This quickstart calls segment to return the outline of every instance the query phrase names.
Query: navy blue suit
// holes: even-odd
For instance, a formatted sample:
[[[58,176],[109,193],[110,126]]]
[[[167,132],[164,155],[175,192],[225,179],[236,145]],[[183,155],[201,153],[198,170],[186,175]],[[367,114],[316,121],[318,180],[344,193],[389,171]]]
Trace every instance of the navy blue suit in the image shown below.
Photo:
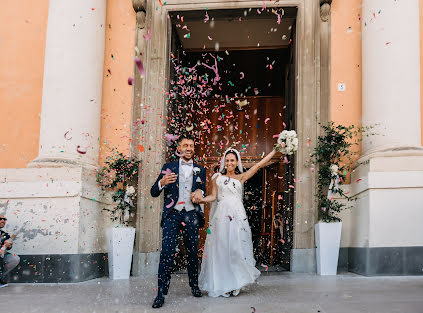
[[[178,211],[174,208],[178,201],[179,193],[179,161],[165,164],[162,168],[161,172],[155,183],[151,188],[150,192],[153,197],[158,197],[164,190],[164,202],[161,221],[162,231],[162,247],[158,275],[158,282],[159,294],[167,294],[169,286],[174,259],[176,240],[178,233],[182,230],[187,257],[187,267],[189,279],[189,285],[192,287],[198,287],[198,248],[199,228],[204,226],[205,220],[200,205],[194,204],[195,209],[187,212],[184,210]],[[193,168],[200,168],[199,174],[193,174],[193,180],[192,191],[199,189],[206,193],[206,172],[204,168],[193,163]],[[177,181],[164,187],[161,191],[159,188],[158,183],[164,175],[162,171],[166,171],[169,169],[178,176]]]

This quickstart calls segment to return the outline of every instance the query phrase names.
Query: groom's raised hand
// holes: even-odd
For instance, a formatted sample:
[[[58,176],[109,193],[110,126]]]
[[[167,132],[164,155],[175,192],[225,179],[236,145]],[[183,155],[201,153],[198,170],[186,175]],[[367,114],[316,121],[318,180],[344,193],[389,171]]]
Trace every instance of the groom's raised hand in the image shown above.
[[[170,173],[172,174],[168,174],[164,175],[160,181],[160,185],[163,187],[169,184],[176,182],[177,178],[177,175],[174,173]]]

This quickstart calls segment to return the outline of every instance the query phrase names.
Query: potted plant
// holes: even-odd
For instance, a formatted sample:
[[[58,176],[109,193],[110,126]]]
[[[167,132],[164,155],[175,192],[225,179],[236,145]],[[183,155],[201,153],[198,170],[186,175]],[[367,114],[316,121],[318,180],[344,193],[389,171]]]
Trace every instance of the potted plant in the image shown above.
[[[102,208],[109,213],[114,226],[107,229],[108,251],[109,277],[112,279],[128,279],[130,274],[135,232],[133,225],[133,218],[136,212],[137,190],[137,181],[139,165],[139,161],[131,158],[113,149],[112,153],[106,160],[103,167],[98,170],[97,175],[97,181],[104,193],[111,193],[111,197],[113,201],[113,208]]]
[[[347,203],[357,198],[348,196],[340,187],[346,180],[347,173],[349,173],[357,157],[359,151],[353,147],[358,145],[361,140],[360,134],[368,131],[371,127],[362,127],[335,125],[334,122],[330,122],[326,125],[321,125],[322,131],[322,135],[318,137],[317,144],[311,157],[311,161],[318,167],[318,178],[316,195],[318,207],[318,213],[319,221],[315,226],[316,255],[317,263],[317,273],[320,275],[336,275],[338,262],[342,224],[339,214],[343,209],[350,208]]]

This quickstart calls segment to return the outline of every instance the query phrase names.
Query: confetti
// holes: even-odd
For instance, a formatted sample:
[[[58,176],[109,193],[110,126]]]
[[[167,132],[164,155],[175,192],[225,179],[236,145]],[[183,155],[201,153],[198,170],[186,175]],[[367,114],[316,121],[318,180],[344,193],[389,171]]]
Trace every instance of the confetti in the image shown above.
[[[144,152],[145,149],[143,145],[139,145],[136,147],[140,152]]]
[[[76,150],[77,150],[78,153],[82,154],[86,154],[87,152],[88,151],[84,151],[80,150],[81,146],[79,145],[78,145]]]
[[[131,77],[129,77],[128,80],[128,85],[131,85],[132,86],[134,82],[134,79]]]
[[[151,29],[148,29],[147,34],[148,35],[143,35],[143,37],[146,41],[150,40],[151,36]]]
[[[167,206],[166,204],[166,208],[169,208],[173,206],[174,205],[174,201],[172,198],[171,201]]]
[[[167,171],[162,171],[161,173],[165,175],[169,175],[173,173],[169,168],[167,169],[165,170]]]
[[[138,57],[135,58],[135,63],[141,75],[141,76],[145,76],[145,70],[142,63],[141,59]]]
[[[358,179],[354,182],[356,183],[360,182],[362,179]]]
[[[68,131],[64,134],[64,138],[67,140],[71,140],[72,138],[73,137],[68,138],[67,135],[70,131]]]

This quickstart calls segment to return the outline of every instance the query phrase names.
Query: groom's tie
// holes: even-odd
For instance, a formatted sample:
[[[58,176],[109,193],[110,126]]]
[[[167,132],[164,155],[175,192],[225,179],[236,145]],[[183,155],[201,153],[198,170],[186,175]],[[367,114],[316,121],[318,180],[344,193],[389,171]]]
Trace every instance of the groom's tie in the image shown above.
[[[181,161],[181,165],[193,166],[191,165],[193,165],[193,161],[192,160],[187,162],[183,160]]]

